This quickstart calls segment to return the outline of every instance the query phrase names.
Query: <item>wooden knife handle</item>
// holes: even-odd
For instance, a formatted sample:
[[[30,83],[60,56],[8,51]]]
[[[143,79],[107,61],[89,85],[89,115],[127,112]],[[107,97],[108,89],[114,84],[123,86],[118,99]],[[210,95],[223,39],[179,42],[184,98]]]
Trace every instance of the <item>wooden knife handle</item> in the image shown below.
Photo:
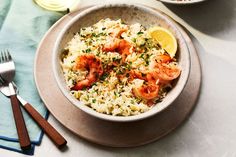
[[[15,121],[17,131],[20,144],[21,149],[24,150],[30,149],[31,147],[30,139],[28,133],[25,123],[20,107],[18,100],[16,96],[17,95],[13,95],[11,96],[10,96],[12,108]]]
[[[28,103],[24,105],[24,107],[26,110],[31,116],[35,121],[43,130],[56,145],[59,149],[66,145],[67,143],[67,142],[60,133],[58,133],[56,129],[47,121],[32,107],[33,106]]]

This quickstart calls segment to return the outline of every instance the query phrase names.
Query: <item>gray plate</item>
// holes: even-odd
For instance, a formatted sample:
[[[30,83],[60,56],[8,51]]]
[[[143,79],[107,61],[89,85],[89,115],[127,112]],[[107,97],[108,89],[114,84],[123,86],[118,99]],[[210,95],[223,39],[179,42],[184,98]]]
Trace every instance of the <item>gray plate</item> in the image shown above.
[[[198,55],[191,40],[185,32],[178,26],[184,37],[187,43],[191,53],[191,70],[189,79],[183,91],[176,101],[172,105],[162,112],[150,118],[144,120],[133,122],[124,123],[107,121],[99,119],[89,115],[82,111],[70,102],[61,92],[57,85],[56,85],[52,70],[52,64],[47,64],[51,61],[53,44],[61,30],[67,22],[71,20],[71,17],[75,16],[79,11],[67,15],[60,19],[57,23],[52,26],[39,45],[35,60],[34,73],[36,85],[40,95],[47,108],[56,119],[64,126],[77,135],[91,142],[107,146],[118,147],[131,147],[143,145],[155,141],[168,134],[176,128],[188,117],[195,105],[195,103],[198,97],[201,83],[201,70]]]

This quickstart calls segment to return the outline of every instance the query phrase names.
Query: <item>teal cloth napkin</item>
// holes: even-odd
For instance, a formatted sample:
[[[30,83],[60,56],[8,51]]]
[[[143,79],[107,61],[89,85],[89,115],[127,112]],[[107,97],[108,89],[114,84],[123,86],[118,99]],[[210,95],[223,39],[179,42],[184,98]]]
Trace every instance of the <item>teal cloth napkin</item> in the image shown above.
[[[9,49],[10,52],[16,64],[16,71],[15,82],[18,86],[18,88],[22,97],[33,105],[36,110],[39,111],[42,116],[47,117],[47,111],[40,98],[37,92],[34,80],[33,72],[35,52],[38,44],[45,33],[53,23],[57,21],[63,14],[54,12],[47,11],[41,8],[34,3],[33,0],[0,0],[0,50]],[[21,152],[20,146],[18,142],[18,138],[15,126],[15,124],[9,99],[4,96],[0,93],[0,147],[3,148],[19,152]],[[29,152],[22,152],[32,156],[34,152],[34,145],[39,145],[41,141],[42,137],[42,131],[23,109],[24,117],[31,141],[33,143],[32,148]]]

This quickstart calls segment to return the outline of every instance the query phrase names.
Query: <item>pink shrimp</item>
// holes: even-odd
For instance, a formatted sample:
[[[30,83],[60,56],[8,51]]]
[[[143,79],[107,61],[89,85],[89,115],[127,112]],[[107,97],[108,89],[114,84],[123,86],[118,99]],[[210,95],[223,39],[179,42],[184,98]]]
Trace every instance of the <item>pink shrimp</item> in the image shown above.
[[[142,86],[137,88],[133,88],[133,94],[137,97],[138,97],[147,101],[147,103],[149,106],[153,104],[153,100],[158,97],[159,89],[161,85],[169,83],[170,81],[175,79],[179,76],[181,71],[178,67],[174,66],[175,65],[170,66],[166,63],[168,63],[172,60],[171,59],[168,55],[160,55],[155,58],[155,62],[152,66],[150,71],[141,72],[137,70],[131,70],[130,73],[130,79],[132,80],[135,78],[141,79],[145,81],[146,84],[142,85]]]
[[[146,81],[145,83],[147,84],[143,84],[141,87],[135,88],[133,88],[132,91],[135,97],[137,97],[143,99],[147,101],[149,106],[151,106],[153,103],[153,99],[157,98],[158,97],[159,89],[159,85],[156,84],[156,80],[152,73],[148,72],[142,72],[135,70],[131,70],[130,73],[130,79],[138,78],[139,79],[145,80]]]
[[[160,82],[165,83],[167,83],[172,80],[176,79],[180,75],[181,71],[178,67],[174,66],[169,66],[165,64],[157,64],[155,69],[153,71],[153,75],[155,78],[160,80]]]
[[[159,85],[153,84],[149,83],[151,84],[145,84],[140,87],[136,88],[132,88],[134,89],[132,90],[134,95],[137,97],[147,100],[152,100],[158,97],[159,87]]]
[[[158,63],[168,63],[172,60],[170,56],[168,55],[164,55],[166,54],[162,55],[158,55],[155,57],[155,61]]]
[[[80,69],[84,69],[88,71],[89,72],[84,80],[79,81],[70,89],[75,90],[80,90],[84,88],[90,87],[93,83],[97,81],[99,77],[103,74],[103,69],[102,65],[101,60],[94,55],[92,54],[88,54],[86,55],[80,56],[76,59],[76,63],[74,67],[74,70]]]
[[[122,57],[122,61],[125,62],[126,57],[130,54],[131,54],[131,50],[132,46],[131,43],[130,43],[127,41],[123,39],[119,39],[115,38],[114,39],[107,43],[103,46],[102,50],[106,52],[113,52],[115,51],[120,53]]]
[[[151,70],[152,68],[152,75],[154,78],[159,80],[160,82],[165,84],[170,82],[170,81],[175,79],[180,75],[181,71],[177,66],[173,65],[170,65],[167,63],[171,62],[172,59],[171,58],[169,55],[159,55],[157,56],[156,56],[155,60],[151,62],[150,67]]]
[[[122,33],[127,31],[129,29],[125,28],[116,28],[113,30],[114,31],[109,34],[114,38],[120,38],[120,37]]]

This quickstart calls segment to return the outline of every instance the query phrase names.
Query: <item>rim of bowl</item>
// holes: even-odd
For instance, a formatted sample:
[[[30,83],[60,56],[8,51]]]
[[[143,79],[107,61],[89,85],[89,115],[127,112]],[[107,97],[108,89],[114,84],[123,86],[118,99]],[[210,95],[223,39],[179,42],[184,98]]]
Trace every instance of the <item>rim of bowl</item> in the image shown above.
[[[169,18],[154,10],[145,6],[144,6],[137,4],[129,4],[117,3],[115,4],[104,4],[95,6],[87,9],[78,14],[74,17],[68,23],[62,30],[58,36],[55,43],[53,50],[52,61],[53,71],[54,77],[61,91],[71,103],[86,113],[97,118],[104,120],[116,122],[128,122],[141,120],[155,115],[163,111],[164,110],[174,102],[179,95],[183,90],[187,82],[189,76],[190,70],[190,58],[189,49],[186,43],[186,42],[178,28],[173,23]],[[160,108],[155,110],[151,109],[143,113],[137,114],[139,115],[125,116],[115,116],[109,115],[102,113],[100,113],[85,105],[77,105],[80,101],[72,96],[69,92],[67,88],[61,83],[60,78],[60,72],[57,70],[62,67],[57,68],[60,65],[57,65],[58,49],[63,36],[64,36],[68,29],[69,28],[78,20],[82,17],[87,15],[87,14],[103,8],[109,8],[112,7],[134,7],[161,17],[167,22],[172,24],[172,27],[176,30],[183,40],[188,53],[186,53],[187,62],[188,68],[186,68],[186,75],[181,79],[183,83],[178,88],[179,90],[174,93],[169,101],[167,102]]]
[[[184,1],[179,1],[165,0],[159,0],[162,2],[172,4],[180,4],[178,5],[191,4],[199,3],[205,1],[207,0],[198,0]]]

